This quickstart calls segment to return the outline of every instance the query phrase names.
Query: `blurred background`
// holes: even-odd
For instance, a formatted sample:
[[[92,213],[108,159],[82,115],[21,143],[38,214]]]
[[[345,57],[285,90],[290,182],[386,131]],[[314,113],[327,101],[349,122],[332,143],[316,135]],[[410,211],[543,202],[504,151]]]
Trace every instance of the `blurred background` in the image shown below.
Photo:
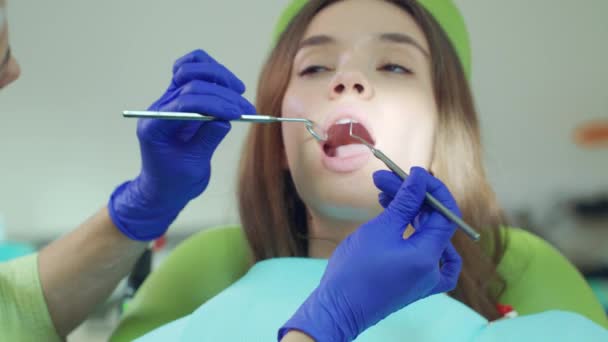
[[[201,47],[234,72],[248,85],[245,96],[253,102],[258,74],[271,45],[273,25],[289,0],[253,1],[238,0],[108,1],[87,2],[74,0],[42,1],[8,0],[11,49],[23,68],[21,79],[0,93],[0,257],[5,259],[34,249],[68,232],[106,203],[109,195],[116,185],[137,175],[140,167],[134,120],[121,118],[122,109],[144,110],[163,93],[169,82],[173,60],[194,49]],[[457,0],[470,32],[473,60],[472,85],[480,115],[487,170],[497,195],[514,224],[542,236],[573,261],[587,277],[603,302],[608,304],[608,144],[605,133],[587,134],[585,130],[608,122],[608,47],[606,43],[608,0],[511,0]],[[236,170],[247,124],[236,123],[232,132],[214,155],[212,180],[204,195],[187,206],[171,229],[163,246],[159,245],[149,267],[156,266],[175,245],[193,233],[214,226],[238,223],[235,189]],[[91,319],[70,336],[70,341],[104,340],[115,323],[127,291],[125,281]]]

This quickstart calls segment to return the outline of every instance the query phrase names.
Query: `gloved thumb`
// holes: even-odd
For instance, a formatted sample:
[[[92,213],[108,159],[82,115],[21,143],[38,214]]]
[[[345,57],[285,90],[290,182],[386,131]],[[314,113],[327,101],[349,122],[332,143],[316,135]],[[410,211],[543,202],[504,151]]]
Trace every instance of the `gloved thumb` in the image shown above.
[[[398,222],[403,225],[411,223],[418,214],[424,201],[426,190],[428,177],[430,177],[427,171],[419,167],[413,167],[410,171],[409,175],[399,188],[394,198],[386,208],[386,209],[380,216],[384,219],[390,222]],[[387,183],[394,183],[393,180]]]
[[[231,128],[231,124],[227,121],[214,120],[204,123],[198,130],[191,140],[190,144],[192,144],[198,147],[201,154],[206,155],[210,157],[226,135],[227,135]]]

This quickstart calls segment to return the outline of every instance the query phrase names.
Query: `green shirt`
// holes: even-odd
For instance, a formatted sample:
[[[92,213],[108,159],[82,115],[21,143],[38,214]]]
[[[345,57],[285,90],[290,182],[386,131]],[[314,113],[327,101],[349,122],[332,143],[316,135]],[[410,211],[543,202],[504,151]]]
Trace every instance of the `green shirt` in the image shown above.
[[[0,264],[0,341],[50,341],[62,341],[56,332],[48,311],[38,273],[37,253]]]

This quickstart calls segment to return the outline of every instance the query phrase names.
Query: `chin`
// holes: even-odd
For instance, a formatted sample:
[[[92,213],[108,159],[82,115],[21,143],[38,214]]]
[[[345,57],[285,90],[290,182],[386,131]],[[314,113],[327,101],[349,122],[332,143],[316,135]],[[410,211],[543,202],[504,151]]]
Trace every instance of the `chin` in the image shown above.
[[[289,165],[298,194],[309,209],[330,219],[354,222],[366,222],[376,216],[383,210],[378,201],[378,191],[373,182],[373,173],[380,169],[385,169],[384,165],[372,156],[368,149],[354,156],[356,160],[350,161],[345,158],[337,158],[333,156],[327,156],[319,146],[308,145],[302,150],[302,154]],[[336,158],[335,163],[327,166],[327,158]]]
[[[313,178],[309,178],[306,183],[299,187],[298,191],[301,197],[308,207],[322,214],[335,219],[339,219],[359,221],[366,221],[372,218],[380,212],[382,208],[378,202],[378,195],[379,191],[374,185],[371,176],[372,171],[368,171],[361,170],[361,172],[355,172],[347,174],[339,174],[325,171]],[[309,182],[314,180],[314,184]]]

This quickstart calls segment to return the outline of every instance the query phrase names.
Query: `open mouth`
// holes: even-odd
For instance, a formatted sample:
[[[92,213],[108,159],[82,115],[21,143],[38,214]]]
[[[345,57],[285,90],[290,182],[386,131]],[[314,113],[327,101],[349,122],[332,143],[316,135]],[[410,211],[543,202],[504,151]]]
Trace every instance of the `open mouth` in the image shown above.
[[[365,126],[352,119],[342,119],[333,124],[327,131],[327,139],[323,146],[324,153],[329,157],[346,157],[351,154],[349,151],[356,150],[360,150],[364,146],[361,141],[350,135],[352,123],[352,134],[361,138],[373,146],[376,143],[370,133]]]

